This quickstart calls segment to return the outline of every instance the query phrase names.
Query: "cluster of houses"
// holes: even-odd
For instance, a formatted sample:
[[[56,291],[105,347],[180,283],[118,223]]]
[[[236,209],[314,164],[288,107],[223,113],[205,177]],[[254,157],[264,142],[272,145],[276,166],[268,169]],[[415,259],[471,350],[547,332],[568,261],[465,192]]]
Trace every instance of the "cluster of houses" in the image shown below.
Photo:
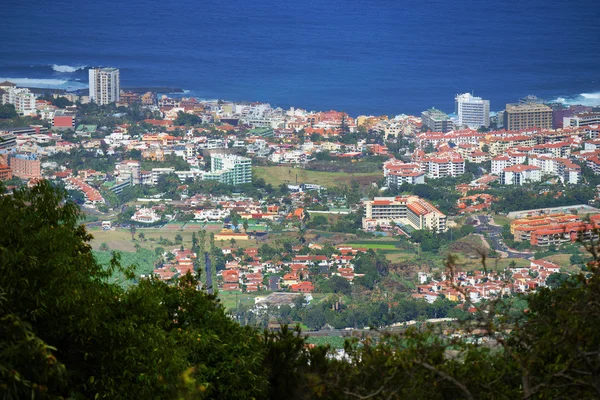
[[[168,281],[177,277],[186,275],[189,272],[193,274],[194,272],[194,260],[196,259],[197,255],[190,250],[184,250],[180,249],[173,249],[171,252],[163,254],[163,262],[161,266],[154,269],[153,274],[161,280]]]
[[[224,269],[217,272],[219,290],[247,292],[272,291],[285,291],[297,293],[311,293],[315,290],[314,280],[317,276],[326,277],[339,276],[352,283],[355,278],[363,275],[355,273],[353,261],[359,252],[363,252],[367,249],[357,249],[347,246],[338,246],[336,253],[329,257],[325,255],[299,254],[307,249],[296,245],[289,254],[284,254],[286,261],[282,260],[275,261],[263,259],[259,254],[258,248],[233,249],[226,246],[222,250],[224,255],[229,256]],[[154,274],[160,279],[167,281],[190,272],[194,272],[194,261],[197,255],[189,250],[175,249],[164,254],[162,265],[154,270]],[[322,249],[322,245],[310,244],[308,249],[317,250]]]
[[[547,286],[547,280],[550,275],[560,272],[560,266],[547,260],[531,260],[528,267],[512,267],[501,273],[493,271],[485,271],[476,270],[471,273],[463,272],[456,272],[453,277],[443,273],[439,280],[433,279],[430,273],[418,272],[419,284],[413,296],[414,298],[423,299],[430,303],[434,302],[439,298],[445,298],[451,301],[477,303],[483,300],[494,299],[504,295],[512,295],[518,293],[525,293],[534,291],[539,288]]]
[[[389,187],[395,187],[403,183],[422,184],[425,177],[432,179],[447,177],[454,177],[465,174],[465,162],[477,164],[491,163],[490,173],[503,185],[520,185],[527,183],[539,182],[546,178],[556,177],[563,184],[579,184],[581,180],[581,164],[585,164],[600,175],[600,152],[599,125],[584,125],[582,126],[570,126],[554,130],[531,128],[518,131],[498,130],[484,133],[471,129],[457,130],[444,133],[440,132],[423,132],[413,136],[416,148],[410,156],[411,162],[404,162],[393,158],[384,162],[383,167],[384,176]]]
[[[329,277],[337,275],[347,279],[351,284],[355,277],[363,276],[354,272],[353,260],[358,253],[366,250],[343,246],[337,246],[337,253],[330,256],[298,254],[304,248],[297,246],[292,249],[289,261],[263,260],[258,253],[258,248],[246,248],[243,252],[244,258],[238,256],[226,263],[225,270],[219,272],[219,288],[223,290],[234,291],[254,292],[262,290],[276,291],[283,290],[301,293],[311,293],[315,290],[313,281],[316,276],[322,276]],[[310,243],[309,248],[319,250],[322,246]],[[224,252],[231,252],[231,249],[224,249]]]

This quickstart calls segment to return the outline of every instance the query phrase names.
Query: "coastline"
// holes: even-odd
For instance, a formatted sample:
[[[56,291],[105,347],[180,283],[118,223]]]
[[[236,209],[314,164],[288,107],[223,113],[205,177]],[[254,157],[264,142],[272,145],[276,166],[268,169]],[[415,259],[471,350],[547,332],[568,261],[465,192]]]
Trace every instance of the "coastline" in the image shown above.
[[[134,93],[143,94],[147,92],[164,93],[171,93],[178,94],[185,93],[184,89],[175,87],[167,87],[163,86],[155,87],[141,87],[122,87],[121,89],[126,92],[130,92]],[[42,94],[47,93],[56,94],[77,93],[81,95],[85,96],[89,94],[89,88],[68,91],[67,89],[53,88],[27,87],[32,92],[38,94]]]

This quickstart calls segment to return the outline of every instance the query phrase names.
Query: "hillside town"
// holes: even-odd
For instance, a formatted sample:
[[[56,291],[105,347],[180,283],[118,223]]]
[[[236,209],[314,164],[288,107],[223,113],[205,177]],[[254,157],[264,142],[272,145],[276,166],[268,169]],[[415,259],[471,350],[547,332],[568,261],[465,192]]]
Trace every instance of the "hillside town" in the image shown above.
[[[118,68],[90,69],[90,88],[87,94],[29,89],[7,81],[0,83],[0,178],[11,191],[47,179],[65,190],[89,215],[88,226],[102,242],[95,243],[96,251],[111,251],[111,235],[131,234],[131,246],[113,246],[115,250],[153,253],[148,267],[138,273],[138,279],[152,277],[169,282],[188,273],[204,273],[203,282],[225,295],[258,295],[249,312],[259,312],[261,299],[275,293],[297,293],[312,299],[323,293],[345,294],[331,306],[338,311],[369,294],[391,310],[399,298],[426,302],[449,301],[456,305],[527,293],[580,269],[586,260],[579,242],[598,238],[600,193],[600,108],[547,104],[531,95],[494,113],[488,101],[467,93],[456,95],[454,114],[432,108],[417,115],[349,115],[342,111],[310,111],[299,108],[284,109],[258,102],[209,101],[153,92],[135,92],[120,88]],[[463,257],[451,277],[443,268],[443,258],[451,252]],[[496,266],[483,271],[472,261],[483,250]],[[308,326],[315,329],[347,323],[329,318]],[[280,304],[294,305],[293,296]]]

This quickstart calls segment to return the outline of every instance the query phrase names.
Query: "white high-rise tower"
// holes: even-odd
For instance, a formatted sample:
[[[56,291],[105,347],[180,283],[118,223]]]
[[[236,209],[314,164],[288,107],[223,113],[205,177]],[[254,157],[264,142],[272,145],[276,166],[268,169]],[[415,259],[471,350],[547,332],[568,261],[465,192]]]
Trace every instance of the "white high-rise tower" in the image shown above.
[[[456,111],[458,118],[458,125],[466,125],[471,128],[488,127],[490,123],[489,118],[490,107],[489,100],[484,100],[479,97],[475,97],[468,93],[460,94],[455,97]]]
[[[100,105],[105,105],[111,103],[118,102],[120,94],[120,76],[119,69],[113,68],[94,68],[89,70],[89,91],[90,101]]]

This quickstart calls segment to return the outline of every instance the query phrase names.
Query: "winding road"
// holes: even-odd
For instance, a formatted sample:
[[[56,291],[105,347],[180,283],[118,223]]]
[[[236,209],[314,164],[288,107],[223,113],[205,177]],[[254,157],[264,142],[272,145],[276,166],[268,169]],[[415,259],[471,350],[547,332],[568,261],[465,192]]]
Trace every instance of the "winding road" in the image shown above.
[[[534,255],[528,252],[518,252],[507,247],[502,239],[502,227],[497,225],[492,225],[491,222],[493,221],[492,217],[485,215],[480,215],[475,217],[479,220],[479,224],[475,228],[476,232],[480,234],[487,234],[487,240],[492,248],[497,251],[507,254],[507,258],[519,258],[528,259]]]

